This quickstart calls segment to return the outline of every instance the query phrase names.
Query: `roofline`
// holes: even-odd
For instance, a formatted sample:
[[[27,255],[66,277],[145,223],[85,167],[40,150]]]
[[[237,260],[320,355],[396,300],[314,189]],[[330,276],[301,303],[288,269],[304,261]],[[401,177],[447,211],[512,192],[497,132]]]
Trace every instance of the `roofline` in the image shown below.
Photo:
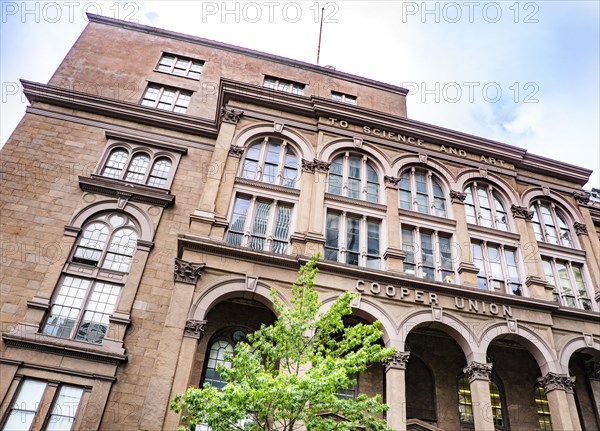
[[[258,58],[269,61],[309,70],[318,73],[329,76],[352,81],[365,85],[406,96],[410,90],[405,88],[366,78],[348,73],[335,70],[305,62],[264,52],[199,37],[153,27],[89,13],[86,13],[89,22],[115,26],[134,31],[148,33],[218,49],[233,52]]]

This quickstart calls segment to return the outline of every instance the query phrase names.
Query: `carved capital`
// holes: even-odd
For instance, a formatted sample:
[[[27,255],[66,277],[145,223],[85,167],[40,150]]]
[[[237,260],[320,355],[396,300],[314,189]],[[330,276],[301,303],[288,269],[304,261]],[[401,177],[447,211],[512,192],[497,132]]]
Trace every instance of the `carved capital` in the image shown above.
[[[588,192],[582,191],[575,191],[577,192],[573,192],[573,196],[575,199],[578,205],[585,205],[589,204],[590,199],[590,195]]]
[[[223,107],[222,106],[221,113],[221,118],[222,122],[233,124],[237,124],[239,120],[243,113],[243,111],[237,111],[231,108]]]
[[[466,198],[467,194],[453,190],[450,190],[450,193],[451,203],[454,203],[463,204]]]
[[[331,164],[317,159],[316,158],[311,161],[302,158],[302,167],[303,171],[310,172],[327,172]]]
[[[313,161],[303,159],[301,160],[302,166],[302,170],[305,172],[309,172],[314,173],[315,171],[315,165]]]
[[[398,369],[405,370],[411,352],[395,352],[391,357],[383,359],[382,362],[384,366],[386,373],[390,369]]]
[[[588,226],[583,223],[577,222],[575,222],[573,226],[576,234],[579,235],[588,235],[588,231],[587,227]]]
[[[558,374],[550,372],[542,377],[537,379],[540,384],[544,389],[546,393],[550,392],[554,390],[559,390],[564,391],[568,393],[573,393],[573,389],[575,381],[575,377],[570,376],[565,374]]]
[[[195,338],[199,340],[202,338],[207,322],[206,320],[187,320],[185,325],[184,336]]]
[[[241,158],[245,150],[245,148],[244,147],[236,146],[232,145],[229,149],[228,154],[234,157]]]
[[[517,206],[513,204],[512,206],[511,204],[511,211],[514,219],[515,218],[522,218],[526,220],[530,221],[533,219],[534,215],[533,211],[529,211],[526,207]]]
[[[485,363],[471,362],[471,364],[463,369],[463,371],[469,378],[470,383],[475,380],[489,380],[491,375],[492,365],[491,363]]]
[[[206,265],[205,263],[192,263],[184,261],[178,258],[175,258],[174,273],[174,281],[189,284],[196,284],[196,283],[200,277],[200,273]]]
[[[400,181],[400,178],[396,177],[388,176],[384,176],[385,186],[387,188],[398,189],[398,185]]]

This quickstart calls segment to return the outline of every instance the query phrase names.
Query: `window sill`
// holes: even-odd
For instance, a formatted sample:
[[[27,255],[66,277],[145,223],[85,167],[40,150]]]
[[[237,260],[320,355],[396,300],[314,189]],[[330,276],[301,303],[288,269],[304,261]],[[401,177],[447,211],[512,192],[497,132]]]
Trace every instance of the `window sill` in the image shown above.
[[[53,337],[39,332],[39,326],[27,323],[18,323],[10,333],[3,334],[2,338],[6,345],[10,347],[21,348],[51,353],[63,356],[67,356],[86,359],[98,362],[115,364],[119,364],[127,359],[122,341],[105,338],[101,344],[94,344],[68,339]]]
[[[169,189],[162,189],[140,184],[132,183],[121,180],[117,180],[93,174],[89,177],[79,176],[79,182],[80,188],[84,191],[94,193],[98,193],[110,196],[121,197],[128,197],[133,202],[138,202],[165,207],[175,204],[175,196],[171,194]]]

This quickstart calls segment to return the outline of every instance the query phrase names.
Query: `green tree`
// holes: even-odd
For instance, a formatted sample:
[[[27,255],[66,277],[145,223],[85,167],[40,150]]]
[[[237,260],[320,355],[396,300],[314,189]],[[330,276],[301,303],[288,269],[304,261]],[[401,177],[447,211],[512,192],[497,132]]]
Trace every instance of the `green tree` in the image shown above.
[[[317,255],[299,269],[298,278],[292,288],[291,307],[286,306],[272,289],[271,295],[278,318],[272,325],[266,326],[247,336],[247,342],[239,342],[229,359],[231,367],[221,366],[217,370],[227,384],[220,390],[206,383],[203,388],[189,388],[185,394],[179,394],[171,401],[170,408],[176,412],[184,412],[182,420],[189,425],[180,429],[193,429],[198,423],[205,423],[215,431],[290,431],[304,429],[311,431],[354,431],[360,428],[371,431],[391,431],[379,414],[388,409],[379,396],[371,397],[361,394],[353,399],[341,398],[336,394],[356,383],[351,376],[392,355],[394,350],[379,345],[381,334],[379,323],[344,326],[343,317],[352,313],[350,303],[356,295],[348,292],[342,293],[325,313],[318,311],[321,305],[313,284],[317,271]]]

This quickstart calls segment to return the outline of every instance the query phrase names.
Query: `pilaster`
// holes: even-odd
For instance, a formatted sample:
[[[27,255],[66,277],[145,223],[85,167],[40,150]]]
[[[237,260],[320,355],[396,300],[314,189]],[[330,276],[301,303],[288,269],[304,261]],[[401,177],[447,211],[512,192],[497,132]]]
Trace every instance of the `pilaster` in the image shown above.
[[[494,426],[489,385],[492,366],[492,363],[484,363],[472,362],[462,370],[468,376],[470,385],[473,410],[474,423],[476,431],[494,431]]]
[[[386,386],[386,402],[390,407],[386,415],[387,425],[396,431],[406,431],[406,391],[405,374],[406,366],[411,352],[395,352],[391,357],[383,360],[385,370]]]
[[[569,431],[573,430],[580,431],[581,429],[578,418],[574,421],[572,415],[577,416],[577,410],[575,404],[573,392],[573,388],[575,381],[575,377],[550,372],[537,380],[545,390],[550,411],[553,429],[556,431]]]
[[[466,198],[466,194],[455,190],[450,190],[451,203],[456,223],[455,239],[458,246],[459,256],[457,256],[458,272],[461,284],[472,287],[478,287],[477,277],[478,269],[472,263],[470,240],[467,224],[466,215],[464,207],[464,201]]]

